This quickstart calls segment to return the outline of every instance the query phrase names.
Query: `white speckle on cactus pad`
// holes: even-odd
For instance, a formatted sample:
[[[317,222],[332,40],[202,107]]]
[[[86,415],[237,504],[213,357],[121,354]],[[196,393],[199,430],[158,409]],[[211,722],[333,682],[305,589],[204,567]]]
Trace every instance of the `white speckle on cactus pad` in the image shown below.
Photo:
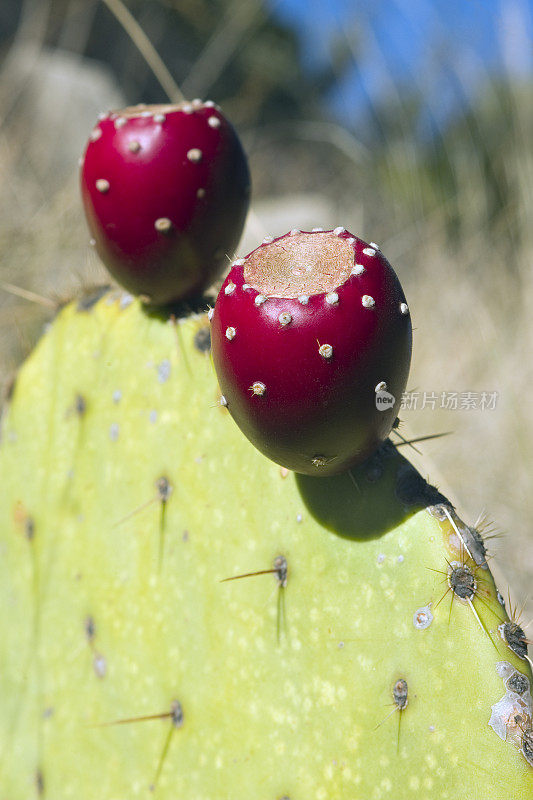
[[[296,516],[296,521],[299,523],[301,523],[303,519],[303,517],[301,513],[298,513]]]
[[[119,436],[119,427],[118,423],[112,423],[109,430],[109,436],[112,442],[113,441],[117,441]]]
[[[380,249],[379,245],[374,242],[370,242],[370,246],[376,250],[380,250]]]
[[[208,119],[208,125],[213,128],[219,128],[221,124],[221,119],[215,116],[210,116]]]
[[[362,300],[362,305],[366,308],[373,308],[375,305],[375,301],[373,297],[369,295],[363,295]]]
[[[312,232],[323,232],[326,230],[322,227],[314,227],[313,229],[312,227]]]
[[[95,674],[101,679],[105,677],[107,670],[107,664],[106,659],[102,655],[97,653],[94,657],[93,662],[93,666]]]
[[[228,296],[234,293],[236,287],[234,283],[229,283],[225,288],[224,293]]]
[[[193,163],[199,163],[202,159],[202,153],[200,149],[196,148],[191,148],[187,153],[187,159]]]
[[[416,610],[413,616],[413,624],[416,629],[423,630],[428,628],[433,620],[433,615],[430,608],[431,604],[430,602],[428,605],[420,608]]]
[[[97,127],[91,132],[90,137],[91,142],[95,142],[101,137],[102,133],[101,129]]]
[[[381,381],[376,385],[375,390],[376,393],[387,390],[387,385],[385,381]]]
[[[309,301],[309,296],[305,295],[302,295],[298,296],[298,302],[303,305],[307,305]]]
[[[340,227],[336,227],[333,231],[334,235],[340,236],[341,234],[346,233],[346,228],[339,226]]]
[[[241,258],[234,261],[231,266],[233,267],[236,266],[243,266],[246,260]]]
[[[202,187],[197,190],[196,195],[198,199],[203,199],[201,198],[205,197],[206,192],[205,188],[202,188]]]
[[[119,390],[115,390],[113,393],[112,397],[113,403],[117,404],[118,403],[119,403],[122,398],[122,392]]]
[[[119,307],[123,310],[128,307],[132,304],[134,299],[132,294],[127,293],[123,293],[121,296],[119,303]]]
[[[268,244],[274,241],[274,237],[270,235],[268,235],[264,237],[262,241],[263,244]]]
[[[118,129],[122,127],[126,124],[127,120],[123,117],[119,117],[115,119],[114,124],[116,129]]]
[[[373,248],[369,247],[363,249],[363,254],[364,254],[371,257],[375,256],[376,252],[377,251]]]
[[[108,180],[101,178],[103,179],[98,179],[96,180],[95,185],[97,189],[100,193],[106,193],[108,192],[110,188],[110,184]]]
[[[171,364],[169,359],[163,359],[157,367],[157,374],[158,382],[162,384],[166,382],[169,378],[171,373]]]
[[[139,152],[141,148],[141,146],[139,142],[135,140],[133,140],[129,142],[128,146],[128,150],[133,153],[135,154]]]
[[[385,560],[386,556],[382,553],[378,554],[378,555],[376,560],[378,564],[382,564]]]
[[[286,312],[282,312],[279,316],[278,319],[279,323],[283,326],[289,325],[292,320],[292,317],[290,313]]]
[[[256,306],[258,306],[263,305],[261,304],[265,303],[267,298],[263,295],[259,294],[255,297],[254,302]]]
[[[351,275],[359,276],[365,273],[366,271],[365,267],[363,265],[359,264],[355,264],[353,268],[351,270]]]
[[[225,335],[228,340],[231,341],[235,338],[236,333],[236,329],[234,327],[230,326],[226,328]]]
[[[498,661],[495,667],[497,674],[505,681],[515,672],[515,668],[507,661]]]
[[[226,396],[221,395],[219,399],[219,402],[220,406],[225,407],[227,407],[227,401],[225,397]]]
[[[318,351],[321,356],[326,359],[330,359],[332,357],[333,353],[333,347],[329,344],[321,344]]]
[[[407,303],[402,302],[400,305],[400,310],[403,315],[407,315],[409,312],[409,308],[407,304]]]
[[[330,305],[334,305],[338,304],[339,300],[339,295],[335,292],[331,292],[327,294],[325,298],[326,302]]]
[[[397,563],[403,563],[404,561],[404,557],[403,555],[399,555],[397,558]]]
[[[520,747],[522,736],[522,728],[526,729],[531,726],[532,710],[531,695],[527,698],[515,694],[515,693],[507,691],[502,699],[490,707],[492,712],[488,723],[499,737],[504,741],[508,741]]]
[[[293,236],[298,234],[302,232],[301,231],[300,229],[291,229],[289,233],[290,236]]]
[[[150,423],[154,424],[157,422],[158,414],[157,410],[153,409],[152,409],[149,414],[149,419]]]
[[[156,113],[153,117],[154,122],[159,123],[164,123],[166,119],[165,115],[161,113]]]

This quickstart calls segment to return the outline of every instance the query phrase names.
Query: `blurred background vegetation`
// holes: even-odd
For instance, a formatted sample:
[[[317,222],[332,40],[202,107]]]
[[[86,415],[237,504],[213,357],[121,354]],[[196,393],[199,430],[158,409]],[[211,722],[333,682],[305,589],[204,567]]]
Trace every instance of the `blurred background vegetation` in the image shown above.
[[[513,581],[518,599],[525,600],[533,577],[533,539],[528,518],[533,517],[533,433],[528,424],[533,401],[533,51],[531,38],[533,11],[530,0],[372,0],[316,2],[297,0],[131,0],[127,4],[187,97],[209,97],[220,103],[241,134],[250,159],[253,182],[253,210],[239,252],[246,253],[266,234],[278,235],[290,228],[343,225],[365,239],[377,241],[402,278],[416,329],[410,389],[418,391],[416,407],[402,411],[405,437],[450,431],[454,434],[422,445],[424,457],[410,453],[421,471],[437,482],[471,524],[483,510],[506,535],[490,541],[502,582]],[[127,34],[102,0],[2,0],[0,7],[0,337],[0,379],[4,387],[52,314],[56,299],[69,297],[82,286],[108,279],[88,246],[88,238],[78,196],[77,162],[98,112],[128,103],[165,101],[166,95]],[[459,394],[458,408],[441,408],[442,392]],[[497,393],[495,408],[480,409],[481,392]],[[465,408],[460,394],[471,392],[476,408]]]

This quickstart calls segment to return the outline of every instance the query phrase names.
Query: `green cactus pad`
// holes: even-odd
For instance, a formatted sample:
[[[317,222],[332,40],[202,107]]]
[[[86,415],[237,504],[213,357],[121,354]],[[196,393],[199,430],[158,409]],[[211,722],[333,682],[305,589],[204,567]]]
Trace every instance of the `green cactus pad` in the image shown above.
[[[507,616],[485,561],[482,543],[389,443],[359,470],[329,478],[295,477],[264,458],[245,440],[221,404],[208,350],[208,321],[201,315],[178,321],[148,314],[124,295],[109,293],[98,300],[64,308],[19,373],[11,404],[3,417],[0,462],[3,499],[0,508],[0,795],[1,799],[112,800],[155,797],[161,800],[385,800],[523,799],[532,797],[531,698],[523,677],[532,680],[528,662],[514,653],[501,637]]]

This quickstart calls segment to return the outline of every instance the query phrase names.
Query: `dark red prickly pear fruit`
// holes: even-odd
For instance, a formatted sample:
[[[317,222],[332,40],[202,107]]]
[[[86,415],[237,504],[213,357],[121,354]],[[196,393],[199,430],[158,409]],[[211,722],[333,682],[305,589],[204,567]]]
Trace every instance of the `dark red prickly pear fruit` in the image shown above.
[[[332,231],[303,232],[295,231],[273,240],[269,237],[244,259],[235,262],[219,294],[212,315],[212,351],[219,384],[230,413],[248,439],[271,460],[297,472],[320,476],[340,472],[366,459],[389,434],[396,418],[407,379],[411,354],[412,332],[409,311],[397,275],[375,244],[369,245],[340,227]]]
[[[195,101],[176,105],[130,107],[102,117],[92,132],[84,155],[81,172],[81,185],[84,208],[98,254],[117,281],[134,294],[143,295],[152,304],[162,304],[198,296],[223,269],[238,244],[248,208],[250,181],[246,157],[235,131],[214,103]]]

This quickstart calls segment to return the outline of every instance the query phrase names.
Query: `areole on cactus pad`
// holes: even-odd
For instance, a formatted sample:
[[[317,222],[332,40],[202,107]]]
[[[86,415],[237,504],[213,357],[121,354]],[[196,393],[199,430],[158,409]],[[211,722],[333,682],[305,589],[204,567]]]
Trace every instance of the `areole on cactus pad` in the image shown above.
[[[113,276],[129,291],[156,305],[187,299],[199,295],[216,278],[232,255],[241,235],[249,203],[250,181],[247,160],[235,130],[213,102],[195,100],[188,104],[131,107],[102,116],[91,133],[82,162],[81,186],[85,212],[97,252]]]
[[[292,232],[275,239],[268,237],[258,249],[234,263],[216,301],[212,319],[213,358],[225,404],[244,434],[268,457],[287,468],[312,475],[324,475],[340,472],[366,459],[389,434],[396,418],[409,371],[412,332],[409,311],[398,277],[376,244],[367,244],[341,227],[332,231]]]

